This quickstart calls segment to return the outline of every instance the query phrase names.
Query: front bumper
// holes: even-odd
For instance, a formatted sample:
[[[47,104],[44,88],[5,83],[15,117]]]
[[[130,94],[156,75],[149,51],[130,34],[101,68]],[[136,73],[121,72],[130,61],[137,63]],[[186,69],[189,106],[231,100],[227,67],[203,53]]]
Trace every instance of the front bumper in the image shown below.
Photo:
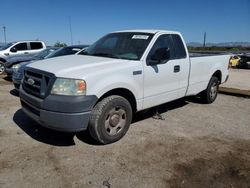
[[[13,73],[13,69],[11,68],[6,68],[5,71],[7,74],[11,74],[12,76]]]
[[[20,90],[19,89],[23,76],[20,76],[21,74],[22,73],[14,72],[12,76],[12,81],[14,85],[16,90]]]
[[[86,130],[88,125],[90,114],[93,107],[97,100],[97,97],[92,95],[90,96],[64,96],[50,95],[44,99],[39,98],[32,95],[23,90],[22,86],[20,86],[19,94],[23,111],[31,118],[43,126],[52,129],[65,132],[76,132]]]

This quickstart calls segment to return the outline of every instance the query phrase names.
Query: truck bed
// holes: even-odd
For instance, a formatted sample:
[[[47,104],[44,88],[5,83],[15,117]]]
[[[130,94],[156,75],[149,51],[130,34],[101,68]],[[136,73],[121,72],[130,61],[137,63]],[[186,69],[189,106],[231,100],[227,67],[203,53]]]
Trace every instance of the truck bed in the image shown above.
[[[226,55],[230,55],[230,53],[226,52],[189,52],[189,57],[197,57],[212,56]]]
[[[203,54],[200,56],[191,56],[190,59],[191,66],[190,71],[189,84],[189,88],[187,94],[187,95],[191,95],[196,94],[200,91],[204,90],[207,86],[208,82],[210,79],[213,73],[220,68],[222,72],[227,73],[228,71],[228,66],[230,55],[220,54]],[[225,81],[226,77],[229,74],[222,74],[221,82],[223,83]]]

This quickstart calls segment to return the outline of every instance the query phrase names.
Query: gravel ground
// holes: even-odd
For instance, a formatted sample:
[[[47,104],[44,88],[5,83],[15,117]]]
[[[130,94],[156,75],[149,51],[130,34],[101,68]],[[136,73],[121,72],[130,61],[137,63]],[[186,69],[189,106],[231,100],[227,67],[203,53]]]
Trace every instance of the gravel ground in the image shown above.
[[[49,187],[74,187],[101,188],[106,187],[117,188],[140,187],[144,188],[179,187],[202,187],[249,188],[250,184],[250,99],[230,96],[220,94],[215,102],[210,105],[200,104],[198,100],[191,98],[178,100],[159,107],[165,120],[157,120],[152,118],[153,110],[143,113],[137,114],[128,132],[123,139],[113,144],[103,146],[92,141],[86,133],[69,134],[52,131],[40,126],[28,118],[21,110],[19,100],[10,82],[0,79],[0,187],[18,188]]]

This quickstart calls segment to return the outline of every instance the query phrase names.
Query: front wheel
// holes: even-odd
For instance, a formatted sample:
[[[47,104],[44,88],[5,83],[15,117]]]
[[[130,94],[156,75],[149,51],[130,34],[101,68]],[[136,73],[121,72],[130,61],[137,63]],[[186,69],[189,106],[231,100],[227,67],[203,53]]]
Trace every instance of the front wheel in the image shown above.
[[[210,80],[208,85],[206,89],[206,90],[203,91],[200,96],[201,96],[202,101],[206,104],[209,104],[214,102],[217,97],[219,86],[219,82],[218,78],[213,76]]]
[[[112,95],[98,102],[92,111],[89,123],[88,129],[90,133],[90,134],[94,139],[103,144],[107,144],[112,143],[119,140],[120,139],[125,135],[129,128],[132,118],[132,109],[130,103],[124,98],[120,96],[114,95]]]
[[[5,67],[3,62],[1,60],[0,63],[0,74],[3,74],[5,70]]]

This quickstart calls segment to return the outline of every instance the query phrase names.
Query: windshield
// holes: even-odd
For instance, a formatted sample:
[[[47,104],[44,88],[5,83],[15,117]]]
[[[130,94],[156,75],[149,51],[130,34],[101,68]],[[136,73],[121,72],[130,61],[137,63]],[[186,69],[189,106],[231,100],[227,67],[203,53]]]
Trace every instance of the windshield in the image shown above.
[[[9,43],[5,45],[0,47],[0,50],[5,50],[14,44],[15,43]]]
[[[46,49],[42,51],[34,56],[34,58],[39,59],[43,59],[47,57],[45,56],[47,56],[53,52],[55,50],[53,49]]]
[[[119,33],[112,33],[105,36],[89,47],[85,50],[78,54],[84,55],[88,55],[106,57],[122,59],[135,60],[140,60],[140,59],[152,38],[153,34],[148,33],[130,32],[123,32]]]

